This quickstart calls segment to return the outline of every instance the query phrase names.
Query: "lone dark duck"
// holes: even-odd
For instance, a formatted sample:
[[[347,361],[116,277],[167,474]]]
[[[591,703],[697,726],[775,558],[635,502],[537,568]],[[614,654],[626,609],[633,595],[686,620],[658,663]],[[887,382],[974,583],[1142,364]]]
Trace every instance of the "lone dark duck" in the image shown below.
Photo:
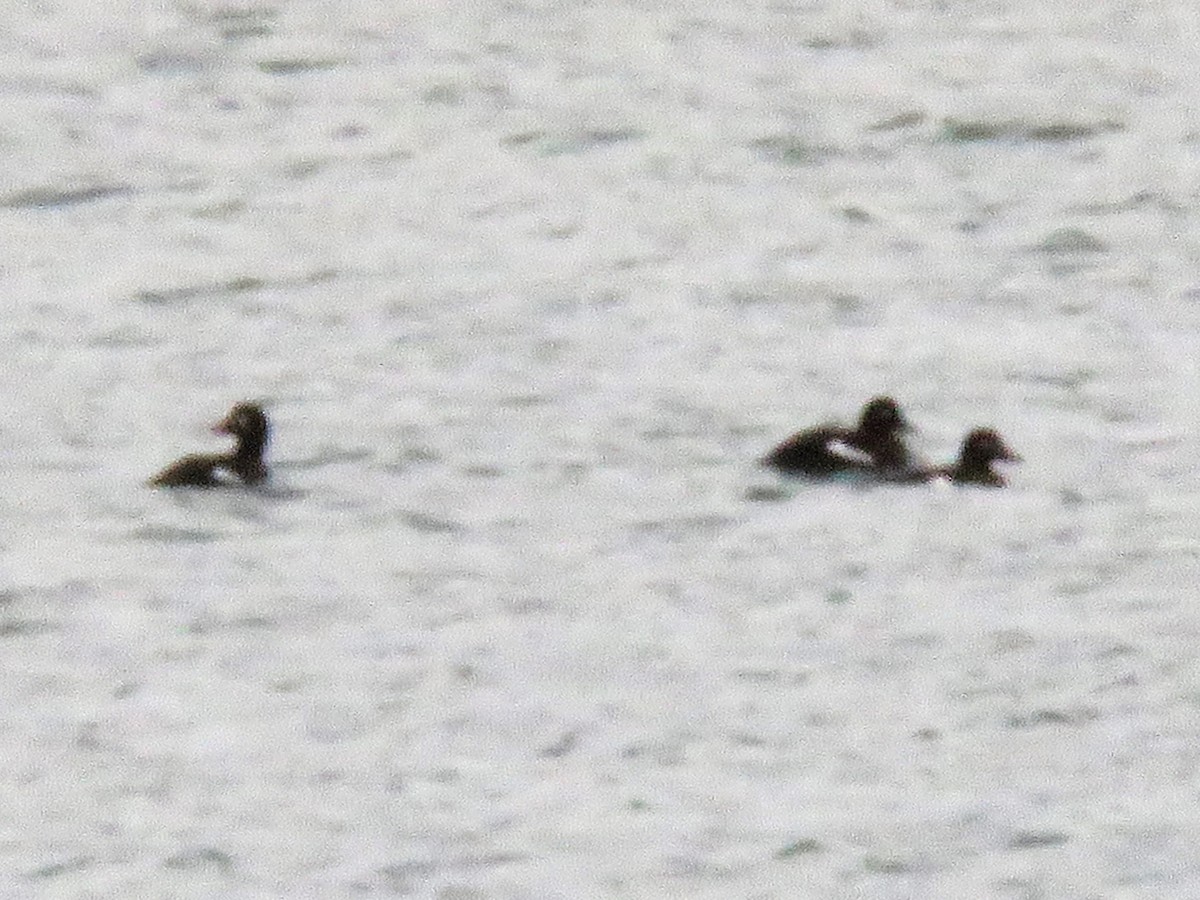
[[[265,413],[257,403],[243,402],[235,405],[227,416],[212,428],[214,433],[232,436],[236,440],[232,452],[216,454],[193,454],[184,457],[169,466],[150,479],[149,484],[155,487],[199,487],[206,488],[233,485],[254,485],[266,480],[268,473],[263,457],[269,438],[269,426]]]
[[[856,427],[852,429],[835,425],[824,425],[797,433],[779,445],[764,458],[763,463],[784,473],[819,478],[851,473],[891,478],[912,470],[912,460],[902,435],[912,429],[895,400],[884,395],[871,400],[864,407]]]
[[[993,468],[996,462],[1019,462],[1023,459],[1007,445],[998,432],[991,428],[976,428],[968,433],[963,441],[957,461],[953,465],[916,471],[917,480],[926,481],[947,480],[955,484],[991,487],[1005,487],[1006,479]]]

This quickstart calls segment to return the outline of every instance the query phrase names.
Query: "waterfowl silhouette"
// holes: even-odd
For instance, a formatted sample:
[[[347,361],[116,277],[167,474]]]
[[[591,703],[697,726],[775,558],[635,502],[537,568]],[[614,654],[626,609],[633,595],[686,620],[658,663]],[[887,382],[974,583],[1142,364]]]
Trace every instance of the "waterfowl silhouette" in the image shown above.
[[[226,417],[212,428],[214,433],[230,435],[235,438],[235,447],[231,452],[220,454],[193,454],[184,457],[169,466],[150,479],[149,484],[156,487],[215,487],[233,484],[254,485],[266,479],[268,473],[263,457],[269,437],[269,425],[265,414],[260,406],[254,403],[244,402],[235,405]]]
[[[883,477],[909,470],[913,462],[903,440],[903,433],[912,429],[895,400],[885,395],[870,400],[864,407],[856,427],[851,429],[835,425],[820,426],[797,433],[780,444],[763,459],[764,463],[785,473],[813,477],[828,477],[844,473],[868,474]]]
[[[922,470],[915,473],[917,480],[926,481],[945,479],[957,484],[993,487],[1004,487],[1007,480],[992,467],[995,462],[1021,462],[1021,457],[1009,448],[998,432],[991,428],[976,428],[968,433],[963,441],[957,461],[953,465]]]

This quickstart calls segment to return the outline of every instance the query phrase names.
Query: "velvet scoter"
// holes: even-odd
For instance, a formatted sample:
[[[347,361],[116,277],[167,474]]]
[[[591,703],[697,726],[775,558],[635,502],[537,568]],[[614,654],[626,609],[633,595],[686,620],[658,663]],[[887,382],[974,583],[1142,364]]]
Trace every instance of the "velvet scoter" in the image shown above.
[[[235,437],[235,446],[231,452],[219,454],[193,454],[184,457],[169,466],[150,479],[149,484],[156,487],[214,487],[233,484],[253,485],[265,480],[268,474],[263,458],[269,436],[269,427],[266,416],[261,407],[255,403],[243,402],[235,405],[226,417],[212,428],[214,433],[229,435]]]
[[[995,462],[1020,462],[1022,458],[1011,449],[993,428],[975,428],[964,438],[957,461],[949,466],[920,470],[916,474],[917,480],[930,481],[945,479],[957,484],[999,487],[1006,486],[1005,478],[992,467]]]
[[[815,477],[828,477],[844,473],[855,473],[885,477],[911,470],[912,460],[903,440],[903,433],[912,429],[892,397],[881,396],[870,400],[864,407],[856,427],[851,429],[835,425],[820,426],[797,433],[776,447],[762,462],[785,473]]]

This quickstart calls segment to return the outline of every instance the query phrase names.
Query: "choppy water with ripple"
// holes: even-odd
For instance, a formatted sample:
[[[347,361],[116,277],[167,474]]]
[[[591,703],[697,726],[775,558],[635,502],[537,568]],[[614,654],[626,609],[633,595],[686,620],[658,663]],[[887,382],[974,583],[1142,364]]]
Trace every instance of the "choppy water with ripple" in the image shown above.
[[[0,785],[0,895],[16,897],[809,897],[1188,898],[1200,891],[1194,843],[1200,741],[1198,392],[1197,17],[1190,5],[697,3],[286,4],[202,1],[157,8],[111,0],[18,5],[0,26],[0,342],[8,394],[0,441],[7,477],[0,499]],[[795,428],[853,415],[881,391],[901,398],[926,459],[948,460],[968,426],[995,425],[1026,458],[1003,492],[785,482],[755,461]],[[219,447],[206,426],[247,397],[267,403],[275,428],[269,489],[210,493],[149,491],[144,479],[179,454]]]

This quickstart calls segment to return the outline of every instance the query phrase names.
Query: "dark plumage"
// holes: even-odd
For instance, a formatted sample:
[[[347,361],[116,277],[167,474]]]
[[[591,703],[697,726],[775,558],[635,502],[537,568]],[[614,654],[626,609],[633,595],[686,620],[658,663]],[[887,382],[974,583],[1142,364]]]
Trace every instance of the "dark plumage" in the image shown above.
[[[764,459],[764,463],[787,473],[815,477],[826,477],[844,473],[859,473],[883,476],[908,470],[911,465],[911,458],[901,435],[911,429],[895,401],[889,397],[877,397],[867,403],[854,430],[834,425],[821,426],[797,433],[779,445]]]
[[[237,483],[252,485],[263,481],[268,475],[263,457],[269,437],[269,426],[264,412],[258,404],[243,402],[234,406],[227,416],[213,427],[214,433],[234,436],[236,443],[232,452],[221,454],[195,454],[186,456],[166,468],[150,479],[149,484],[156,487],[214,487]]]
[[[945,478],[956,484],[1003,487],[1007,482],[993,467],[994,462],[1021,462],[1021,457],[1010,449],[998,433],[992,428],[978,428],[969,432],[962,443],[958,460],[953,465],[917,471],[918,480],[929,481]]]

